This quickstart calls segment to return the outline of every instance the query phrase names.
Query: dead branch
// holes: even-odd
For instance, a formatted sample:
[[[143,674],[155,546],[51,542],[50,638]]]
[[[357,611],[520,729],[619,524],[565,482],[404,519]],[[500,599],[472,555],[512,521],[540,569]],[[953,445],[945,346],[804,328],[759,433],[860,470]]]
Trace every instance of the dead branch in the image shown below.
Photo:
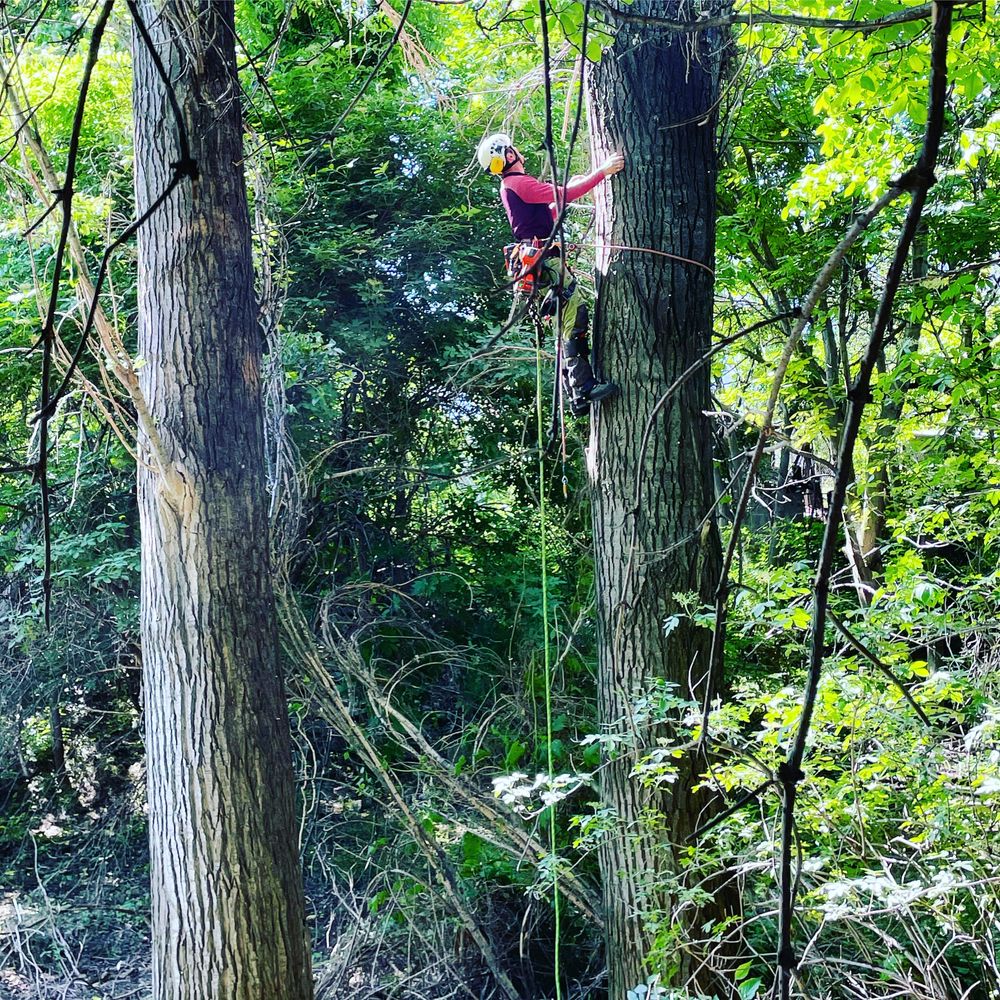
[[[338,732],[351,743],[372,774],[382,785],[409,833],[425,857],[450,904],[467,932],[477,946],[493,976],[509,1000],[520,1000],[520,995],[503,968],[493,947],[462,897],[456,877],[444,852],[426,831],[411,809],[395,777],[383,766],[378,753],[360,726],[356,723],[342,697],[336,682],[285,580],[277,580],[276,587],[282,631],[282,642],[293,661],[305,665],[324,695],[320,708]],[[346,647],[335,652],[340,656],[350,658],[351,651]]]

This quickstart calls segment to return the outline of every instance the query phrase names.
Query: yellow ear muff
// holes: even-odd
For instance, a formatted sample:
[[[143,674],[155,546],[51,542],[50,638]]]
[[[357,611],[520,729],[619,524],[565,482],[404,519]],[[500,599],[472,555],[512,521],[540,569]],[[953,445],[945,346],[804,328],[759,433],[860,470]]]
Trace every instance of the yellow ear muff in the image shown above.
[[[498,154],[497,155],[493,155],[490,161],[489,170],[491,174],[501,174],[503,171],[506,165],[505,157]]]

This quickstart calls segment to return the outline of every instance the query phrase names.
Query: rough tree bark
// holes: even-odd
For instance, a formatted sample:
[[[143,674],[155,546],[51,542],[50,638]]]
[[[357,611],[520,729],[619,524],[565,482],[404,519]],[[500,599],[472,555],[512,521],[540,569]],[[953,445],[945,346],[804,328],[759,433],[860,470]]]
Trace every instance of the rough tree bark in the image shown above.
[[[312,996],[287,718],[279,670],[277,626],[269,563],[259,370],[261,347],[253,290],[249,219],[242,161],[242,125],[234,46],[233,3],[214,0],[144,0],[138,6],[177,98],[199,176],[179,186],[138,235],[140,383],[171,463],[170,469],[156,468],[147,438],[140,437],[139,493],[142,530],[142,629],[152,892],[153,992],[154,1000],[302,1000]],[[179,156],[178,129],[157,66],[138,32],[134,34],[135,184],[140,214],[165,190]]]
[[[696,762],[688,760],[674,786],[652,790],[629,777],[633,765],[664,731],[638,728],[630,723],[635,696],[661,677],[700,702],[716,690],[719,678],[707,677],[711,636],[686,616],[679,595],[694,594],[702,604],[711,604],[720,571],[720,547],[713,515],[712,437],[708,366],[703,367],[656,410],[668,387],[709,349],[712,334],[717,161],[715,128],[725,36],[720,28],[682,36],[635,24],[622,28],[589,79],[589,118],[597,161],[613,150],[625,150],[626,168],[617,178],[597,189],[598,296],[594,330],[600,367],[623,391],[592,420],[589,466],[592,489],[599,628],[599,710],[604,730],[627,734],[638,745],[606,761],[602,771],[602,796],[619,820],[601,853],[611,999],[624,1000],[627,989],[655,973],[695,985],[708,980],[695,974],[691,954],[679,940],[669,954],[655,955],[653,920],[670,920],[672,874],[704,804],[691,790]],[[694,20],[696,14],[687,0],[633,0],[628,13]]]

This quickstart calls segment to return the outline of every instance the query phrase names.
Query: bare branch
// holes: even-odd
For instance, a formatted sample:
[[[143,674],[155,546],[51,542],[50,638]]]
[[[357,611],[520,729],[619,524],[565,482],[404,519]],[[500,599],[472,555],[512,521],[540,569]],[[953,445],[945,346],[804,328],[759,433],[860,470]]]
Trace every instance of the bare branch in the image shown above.
[[[719,586],[716,595],[715,621],[709,670],[721,670],[725,631],[728,613],[729,577],[738,546],[742,526],[753,490],[757,471],[765,451],[767,441],[773,430],[773,421],[781,388],[797,343],[811,320],[814,311],[850,248],[882,210],[902,194],[904,189],[894,182],[878,200],[856,219],[851,228],[831,254],[805,299],[798,320],[788,336],[774,374],[756,445],[749,462],[743,487],[734,514],[729,542],[724,557]],[[702,742],[708,741],[708,710],[706,705],[702,728]]]
[[[402,13],[391,19],[395,21],[395,28],[392,37],[359,89],[352,98],[333,126],[317,144],[315,150],[303,161],[303,168],[314,162],[323,146],[335,137],[343,123],[359,102],[391,54],[404,29],[414,0],[406,0]]]
[[[67,234],[67,246],[76,270],[79,296],[82,302],[89,302],[85,333],[75,354],[74,363],[79,360],[90,329],[96,329],[110,367],[127,393],[136,410],[140,425],[147,434],[154,463],[163,471],[169,469],[169,461],[157,427],[150,416],[138,384],[138,378],[117,331],[101,306],[99,298],[100,285],[93,282],[83,244],[71,216]],[[27,117],[16,92],[8,82],[5,91],[22,150],[30,152],[41,174],[40,180],[31,172],[28,179],[40,197],[60,186],[57,173],[46,148],[35,130],[27,126]],[[51,414],[58,399],[69,388],[66,379],[60,390],[48,400],[48,409]],[[102,275],[110,253],[123,241],[120,237],[110,247],[102,264]],[[0,72],[6,81],[10,76],[0,60]]]
[[[930,728],[933,724],[929,718],[900,680],[881,659],[880,659],[851,632],[839,617],[831,611],[828,611],[828,617],[850,646],[878,669],[900,692],[924,724]]]
[[[62,219],[55,257],[51,290],[42,329],[41,411],[49,411],[51,399],[51,374],[56,314],[58,307],[61,278],[71,224],[71,213],[76,169],[87,94],[97,60],[104,31],[110,17],[114,0],[106,0],[95,22],[83,71],[69,142],[64,182],[56,192],[62,207]],[[41,507],[43,530],[43,611],[46,627],[50,624],[50,606],[52,579],[52,551],[50,503],[50,485],[48,479],[49,428],[47,415],[40,421],[38,463],[35,475],[41,486]]]
[[[923,143],[916,165],[904,176],[914,193],[885,282],[885,286],[868,344],[852,390],[848,393],[849,405],[839,449],[837,473],[813,588],[813,610],[808,674],[798,729],[789,754],[779,771],[784,803],[781,842],[778,980],[780,1000],[789,1000],[797,964],[792,939],[795,893],[793,877],[794,833],[794,808],[798,783],[803,779],[802,764],[824,660],[824,638],[831,575],[839,528],[849,482],[853,477],[853,453],[865,407],[870,398],[871,379],[892,318],[894,302],[930,187],[935,183],[934,171],[943,132],[947,76],[947,50],[954,3],[936,1],[933,6],[933,25],[927,123]]]
[[[869,20],[846,18],[826,18],[795,14],[780,14],[749,4],[746,12],[704,17],[694,21],[663,18],[652,15],[640,15],[613,5],[607,0],[593,0],[595,6],[615,22],[655,26],[681,34],[688,34],[722,27],[767,24],[774,24],[833,31],[838,30],[867,34],[909,23],[932,19],[934,3],[925,3]],[[950,7],[979,6],[981,0],[949,0]]]

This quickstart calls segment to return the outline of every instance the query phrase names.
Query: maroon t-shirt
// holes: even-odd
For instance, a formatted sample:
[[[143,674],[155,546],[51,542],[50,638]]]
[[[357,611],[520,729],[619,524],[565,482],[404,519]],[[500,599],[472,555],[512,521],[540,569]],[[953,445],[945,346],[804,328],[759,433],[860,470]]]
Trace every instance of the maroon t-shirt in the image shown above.
[[[504,175],[501,182],[501,196],[514,236],[518,241],[545,240],[551,234],[553,223],[557,215],[558,206],[575,201],[597,186],[604,178],[603,174],[597,172],[574,183],[557,187],[549,183],[544,183],[529,175],[516,173]]]

